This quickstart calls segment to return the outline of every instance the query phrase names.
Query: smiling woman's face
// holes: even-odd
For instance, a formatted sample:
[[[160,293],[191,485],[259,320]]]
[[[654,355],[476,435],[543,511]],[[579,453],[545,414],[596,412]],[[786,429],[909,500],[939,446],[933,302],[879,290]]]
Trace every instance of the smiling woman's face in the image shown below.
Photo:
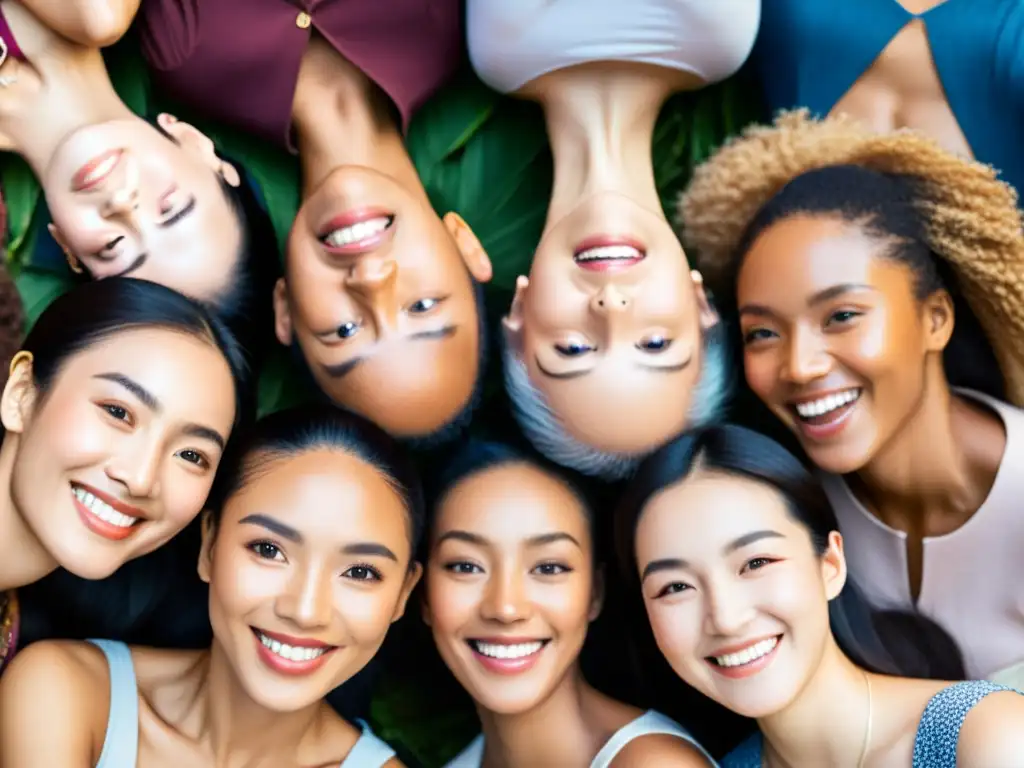
[[[577,660],[590,624],[599,610],[587,512],[573,492],[561,481],[526,463],[512,463],[481,471],[459,482],[441,502],[430,538],[431,545],[427,567],[425,616],[444,662],[481,708],[498,713],[523,713],[539,705],[556,689]]]
[[[686,479],[659,492],[646,504],[637,528],[636,553],[644,603],[659,648],[680,679],[732,711],[753,719],[781,711],[800,694],[817,670],[830,638],[828,602],[841,591],[846,574],[839,534],[833,532],[825,555],[816,554],[808,530],[791,515],[781,495],[767,484],[736,475],[698,471]]]
[[[196,517],[207,497],[235,418],[235,386],[227,362],[211,341],[177,331],[157,328],[141,328],[120,332],[68,358],[44,395],[35,390],[28,363],[18,364],[3,393],[2,414],[8,440],[18,441],[10,488],[15,509],[56,564],[83,578],[104,579],[124,563],[162,546]]]
[[[250,472],[242,488],[227,501],[216,529],[206,528],[199,573],[210,585],[210,614],[216,645],[223,650],[247,694],[262,706],[275,711],[295,711],[320,700],[363,668],[379,649],[391,624],[403,614],[406,602],[422,571],[412,560],[410,520],[404,501],[385,476],[367,462],[338,450],[322,449],[290,457],[250,457]]]

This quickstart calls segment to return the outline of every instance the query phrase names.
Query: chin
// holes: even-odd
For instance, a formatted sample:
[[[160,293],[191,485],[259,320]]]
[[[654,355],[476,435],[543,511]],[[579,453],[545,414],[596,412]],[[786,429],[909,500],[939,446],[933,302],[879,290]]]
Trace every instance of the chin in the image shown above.
[[[828,448],[817,445],[804,443],[803,447],[808,457],[820,470],[829,474],[840,476],[851,474],[859,471],[864,468],[870,459],[870,455],[864,451],[854,449],[853,446],[846,448],[839,446]]]
[[[103,557],[85,547],[63,556],[59,553],[55,558],[59,567],[77,577],[88,580],[101,580],[110,577],[125,563],[125,559],[119,557],[116,561],[112,561],[107,557]]]
[[[546,698],[542,693],[526,691],[512,691],[502,692],[493,690],[480,696],[475,693],[471,696],[477,705],[487,711],[497,715],[512,716],[524,714],[538,707]]]

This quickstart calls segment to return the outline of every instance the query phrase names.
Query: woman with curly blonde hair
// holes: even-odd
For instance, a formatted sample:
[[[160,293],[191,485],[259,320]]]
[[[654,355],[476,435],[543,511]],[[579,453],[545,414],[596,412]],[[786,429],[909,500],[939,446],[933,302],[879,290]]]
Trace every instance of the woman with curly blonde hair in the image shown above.
[[[709,283],[735,312],[742,343],[746,380],[751,390],[795,436],[823,478],[844,535],[851,574],[876,607],[918,610],[944,627],[960,645],[969,677],[1024,683],[1024,605],[1017,586],[1023,574],[1017,551],[1024,540],[1024,518],[1017,509],[1024,485],[1024,419],[1024,240],[1015,192],[988,167],[950,154],[929,138],[908,131],[879,136],[843,117],[816,121],[798,112],[781,115],[772,127],[756,127],[728,145],[698,170],[680,205],[687,238]],[[975,315],[1001,371],[1000,397],[950,384],[962,374],[947,356],[955,326],[969,314]]]

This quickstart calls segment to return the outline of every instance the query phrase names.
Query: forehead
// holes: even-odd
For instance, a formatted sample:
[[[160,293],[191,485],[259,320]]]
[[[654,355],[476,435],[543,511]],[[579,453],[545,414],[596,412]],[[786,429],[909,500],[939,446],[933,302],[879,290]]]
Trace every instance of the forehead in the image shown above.
[[[408,539],[408,512],[399,494],[384,475],[368,463],[348,453],[336,450],[321,449],[290,456],[256,455],[247,460],[247,477],[240,490],[227,501],[223,517],[226,522],[235,522],[250,514],[266,514],[295,528],[310,541],[335,547],[338,542],[368,539],[395,541]]]
[[[532,465],[518,462],[480,471],[459,482],[442,500],[435,523],[435,535],[454,529],[467,530],[493,540],[513,543],[540,534],[558,531],[569,533],[582,543],[589,533],[587,514],[580,501],[565,483]]]
[[[781,495],[768,485],[743,476],[698,470],[688,478],[667,487],[651,498],[645,507],[639,522],[637,535],[638,549],[688,551],[693,559],[715,557],[720,551],[722,546],[754,530],[771,529],[787,534],[795,527]]]
[[[754,292],[763,289],[802,285],[831,285],[841,283],[870,283],[878,266],[896,266],[886,257],[887,247],[885,242],[869,234],[863,227],[833,218],[799,215],[784,219],[766,228],[754,241],[743,260],[739,276],[739,289]]]

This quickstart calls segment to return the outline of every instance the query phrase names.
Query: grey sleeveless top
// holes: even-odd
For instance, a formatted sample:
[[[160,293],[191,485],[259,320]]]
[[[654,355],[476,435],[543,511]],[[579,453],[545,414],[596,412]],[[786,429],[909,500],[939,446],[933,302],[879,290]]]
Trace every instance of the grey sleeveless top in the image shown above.
[[[937,693],[928,703],[920,720],[916,735],[911,768],[956,768],[957,747],[960,731],[969,712],[986,696],[997,691],[1015,691],[1012,689],[986,681],[966,681],[951,685]],[[762,737],[759,732],[743,743],[723,759],[721,768],[762,768]]]
[[[97,768],[135,768],[137,764],[139,711],[137,682],[130,650],[126,644],[114,641],[93,639],[89,641],[98,647],[106,656],[110,671],[110,705],[106,735]],[[363,733],[338,768],[382,768],[396,753],[385,743],[374,735],[365,723],[360,722]]]

